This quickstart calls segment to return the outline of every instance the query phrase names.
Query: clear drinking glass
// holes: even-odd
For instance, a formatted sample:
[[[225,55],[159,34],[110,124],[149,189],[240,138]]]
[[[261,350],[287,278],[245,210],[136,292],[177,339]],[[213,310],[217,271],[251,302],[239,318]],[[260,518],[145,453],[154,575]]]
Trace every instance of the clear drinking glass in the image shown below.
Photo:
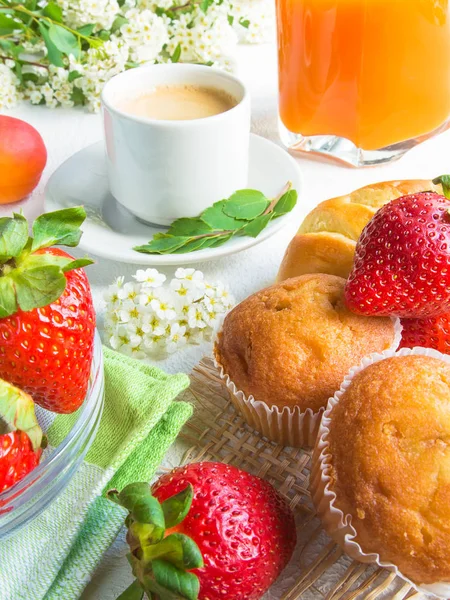
[[[326,155],[357,166],[373,165],[398,158],[415,145],[450,127],[450,0],[277,0],[279,83],[279,111],[280,133],[283,143],[289,148]]]
[[[11,535],[41,513],[64,489],[73,477],[84,458],[95,437],[103,410],[104,390],[104,378],[102,348],[98,332],[96,332],[95,343],[90,382],[87,395],[83,404],[77,413],[77,419],[71,430],[57,448],[46,450],[40,464],[22,480],[5,492],[0,495],[0,541]],[[39,407],[36,412],[39,421],[44,431],[51,421],[52,415]]]

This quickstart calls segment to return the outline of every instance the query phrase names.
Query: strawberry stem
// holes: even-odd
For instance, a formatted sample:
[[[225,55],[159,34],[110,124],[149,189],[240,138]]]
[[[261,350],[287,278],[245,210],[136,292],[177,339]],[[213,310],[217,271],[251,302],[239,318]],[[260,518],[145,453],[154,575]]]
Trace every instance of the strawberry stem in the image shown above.
[[[446,197],[446,198],[450,199],[450,175],[446,174],[438,177],[432,180],[433,184],[437,185],[441,184],[443,189],[443,192]]]
[[[174,597],[189,600],[197,600],[200,586],[198,577],[189,570],[203,567],[203,559],[197,544],[189,537],[180,533],[172,533],[166,536],[166,530],[179,524],[189,512],[193,497],[193,489],[190,484],[181,492],[161,503],[151,494],[150,486],[146,483],[136,483],[126,486],[120,493],[116,490],[107,491],[107,497],[115,503],[121,505],[129,511],[126,523],[128,530],[127,540],[131,550],[128,558],[137,581],[116,600],[132,600],[139,597],[140,590],[144,590],[149,597],[165,598]]]

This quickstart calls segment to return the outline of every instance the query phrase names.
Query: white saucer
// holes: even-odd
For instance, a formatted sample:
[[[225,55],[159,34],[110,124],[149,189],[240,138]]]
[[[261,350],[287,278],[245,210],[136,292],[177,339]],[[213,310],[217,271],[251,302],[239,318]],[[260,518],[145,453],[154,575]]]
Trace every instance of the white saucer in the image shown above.
[[[57,169],[48,182],[45,194],[45,208],[47,212],[78,205],[84,205],[88,216],[82,227],[83,233],[79,246],[83,249],[100,257],[123,262],[154,266],[188,264],[210,260],[237,252],[258,244],[272,236],[292,219],[292,212],[270,222],[257,238],[239,236],[232,238],[223,245],[213,249],[209,248],[185,254],[163,255],[137,253],[132,247],[147,243],[155,233],[164,231],[165,228],[145,224],[141,222],[115,200],[109,192],[104,155],[104,142],[99,142],[85,148],[72,156]],[[300,172],[295,160],[282,148],[264,138],[252,134],[250,139],[249,178],[248,187],[262,191],[270,198],[276,195],[288,181],[292,181],[293,187],[300,195],[302,184]],[[218,199],[212,199],[212,203]]]

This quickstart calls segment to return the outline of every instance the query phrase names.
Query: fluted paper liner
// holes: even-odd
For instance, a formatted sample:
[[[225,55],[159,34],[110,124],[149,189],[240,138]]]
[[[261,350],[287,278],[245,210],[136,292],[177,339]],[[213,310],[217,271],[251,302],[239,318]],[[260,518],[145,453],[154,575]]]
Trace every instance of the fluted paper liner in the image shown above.
[[[231,400],[235,407],[239,411],[250,426],[264,435],[268,439],[281,445],[297,448],[314,446],[322,417],[325,407],[316,412],[311,409],[302,412],[299,407],[287,407],[269,406],[266,402],[256,399],[251,395],[247,396],[237,388],[215,356],[214,363],[227,388]],[[394,340],[388,351],[395,351],[400,343],[402,327],[399,319],[393,319],[394,325]],[[220,333],[216,332],[216,340]]]
[[[330,431],[331,414],[334,407],[350,384],[354,376],[373,363],[395,356],[421,355],[439,359],[450,364],[450,357],[432,349],[417,347],[412,349],[404,348],[399,351],[388,350],[364,358],[359,366],[351,369],[342,384],[340,389],[329,401],[318,432],[317,439],[313,454],[310,481],[310,490],[315,507],[325,530],[343,549],[351,558],[364,563],[374,563],[381,567],[386,568],[392,571],[411,585],[419,592],[445,600],[450,597],[450,582],[443,582],[431,584],[416,584],[403,575],[394,564],[381,561],[379,555],[374,553],[366,554],[355,539],[357,533],[352,524],[352,516],[345,513],[335,506],[336,495],[329,485],[331,478],[329,474],[330,470],[331,457],[328,451],[329,443],[327,439]]]

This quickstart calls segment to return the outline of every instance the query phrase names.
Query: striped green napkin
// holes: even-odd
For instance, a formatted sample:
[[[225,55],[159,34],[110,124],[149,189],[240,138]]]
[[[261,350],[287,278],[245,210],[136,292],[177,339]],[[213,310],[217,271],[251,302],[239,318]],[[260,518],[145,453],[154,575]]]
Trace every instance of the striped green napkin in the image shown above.
[[[124,522],[124,510],[103,497],[102,493],[112,487],[121,488],[134,480],[146,481],[150,480],[169,447],[192,412],[192,406],[183,402],[173,402],[177,395],[190,384],[187,375],[168,375],[157,369],[117,354],[105,347],[105,406],[97,436],[81,467],[66,489],[49,508],[32,522],[0,545],[0,600],[76,600],[89,581],[103,554],[114,540]],[[57,415],[47,433],[50,445],[57,446],[71,428],[76,415]]]

